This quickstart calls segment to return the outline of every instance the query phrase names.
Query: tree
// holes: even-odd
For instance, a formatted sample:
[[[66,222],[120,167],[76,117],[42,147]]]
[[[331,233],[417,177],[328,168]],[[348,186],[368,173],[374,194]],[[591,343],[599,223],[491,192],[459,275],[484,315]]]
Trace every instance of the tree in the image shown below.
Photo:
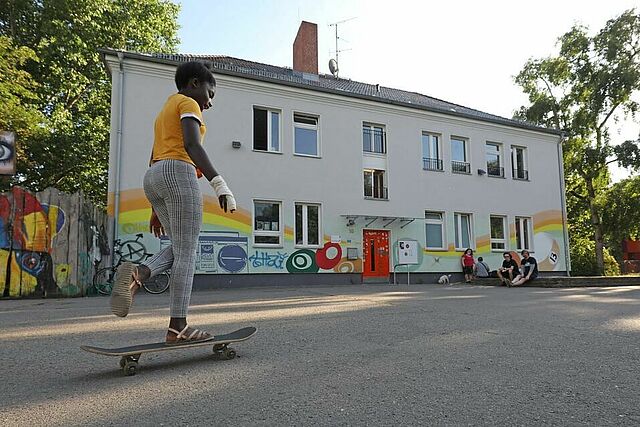
[[[586,27],[576,25],[559,39],[560,48],[558,55],[542,59],[530,59],[515,79],[528,96],[530,105],[521,107],[514,117],[541,125],[566,131],[567,137],[563,143],[569,220],[577,222],[576,227],[570,226],[570,231],[588,230],[594,243],[598,274],[604,274],[604,233],[602,220],[603,194],[609,183],[608,164],[615,163],[635,169],[640,168],[640,151],[637,141],[626,141],[618,145],[612,141],[608,126],[620,117],[630,115],[634,118],[639,106],[631,97],[640,90],[640,17],[635,10],[628,10],[615,19],[610,19],[596,35],[589,37]],[[584,226],[584,212],[588,213],[586,229]]]
[[[36,107],[38,97],[36,93],[37,85],[33,80],[29,73],[21,69],[28,60],[37,61],[34,51],[25,47],[16,48],[8,37],[0,36],[0,130],[12,131],[16,133],[19,141],[28,140],[40,131],[44,118]],[[18,150],[22,149],[22,145],[18,145]]]
[[[618,259],[622,259],[621,242],[625,239],[632,239],[636,240],[640,238],[640,177],[635,176],[621,181],[611,186],[606,193],[606,202],[603,207],[602,215],[603,221],[603,230],[607,241],[617,243],[617,245],[611,244],[611,250],[612,254],[616,255]]]
[[[48,1],[0,0],[0,35],[11,38],[14,44],[31,48],[40,61],[26,61],[21,68],[30,74],[37,83],[33,89],[38,110],[46,117],[47,124],[44,133],[23,142],[24,148],[18,160],[18,173],[12,183],[24,185],[35,192],[50,186],[69,192],[81,190],[96,204],[104,205],[106,201],[110,117],[111,84],[97,49],[106,47],[144,52],[174,52],[177,45],[177,22],[178,6],[166,0],[55,0]]]

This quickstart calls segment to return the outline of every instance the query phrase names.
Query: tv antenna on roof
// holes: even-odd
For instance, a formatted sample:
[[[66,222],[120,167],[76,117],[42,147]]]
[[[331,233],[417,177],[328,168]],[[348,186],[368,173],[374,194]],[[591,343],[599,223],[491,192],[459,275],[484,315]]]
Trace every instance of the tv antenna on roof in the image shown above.
[[[340,50],[338,46],[338,40],[341,39],[338,35],[338,25],[355,19],[358,17],[353,17],[343,20],[329,24],[330,28],[331,26],[335,27],[335,58],[332,58],[329,62],[329,68],[334,77],[338,79],[339,65],[338,61],[339,57],[339,52],[351,50],[352,49],[344,49]],[[346,39],[342,38],[343,41],[347,41]]]

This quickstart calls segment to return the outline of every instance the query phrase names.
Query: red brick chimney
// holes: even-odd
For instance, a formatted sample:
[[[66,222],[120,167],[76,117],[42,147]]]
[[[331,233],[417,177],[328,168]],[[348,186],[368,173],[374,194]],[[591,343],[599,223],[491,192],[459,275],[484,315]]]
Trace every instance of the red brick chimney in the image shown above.
[[[293,68],[294,70],[306,73],[318,74],[318,50],[317,29],[317,25],[313,23],[302,21],[293,45]]]

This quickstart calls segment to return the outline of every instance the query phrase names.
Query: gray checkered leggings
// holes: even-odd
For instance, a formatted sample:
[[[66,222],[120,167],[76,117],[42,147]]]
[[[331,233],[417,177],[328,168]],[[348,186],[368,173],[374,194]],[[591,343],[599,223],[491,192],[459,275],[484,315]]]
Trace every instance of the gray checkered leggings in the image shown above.
[[[197,180],[195,169],[191,164],[177,160],[163,160],[153,164],[144,175],[144,190],[146,195],[171,241],[171,245],[166,247],[143,263],[150,269],[152,276],[171,268],[170,283],[170,317],[186,318],[190,301],[195,266],[197,242],[201,226],[203,205],[201,192]]]

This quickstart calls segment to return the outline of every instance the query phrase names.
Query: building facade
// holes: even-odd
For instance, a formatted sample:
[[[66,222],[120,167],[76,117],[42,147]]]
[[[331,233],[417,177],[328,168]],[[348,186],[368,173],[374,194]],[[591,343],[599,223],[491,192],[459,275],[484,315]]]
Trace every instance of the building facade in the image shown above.
[[[205,211],[198,253],[196,284],[281,283],[357,283],[369,281],[389,281],[393,271],[411,272],[412,281],[426,283],[445,273],[461,273],[460,258],[463,250],[470,247],[494,269],[500,265],[503,252],[527,249],[538,259],[541,272],[565,273],[569,266],[562,170],[561,135],[557,131],[536,127],[417,94],[298,70],[255,63],[234,58],[212,56],[218,87],[212,109],[203,112],[208,131],[203,145],[236,196],[238,211],[232,214],[222,212],[208,183],[202,179]],[[115,236],[122,240],[143,232],[142,240],[149,253],[158,250],[163,243],[147,232],[150,208],[141,186],[152,146],[154,118],[168,96],[175,92],[174,73],[178,63],[195,58],[187,55],[148,55],[104,50],[103,54],[113,82],[109,191],[109,213],[115,217]]]

